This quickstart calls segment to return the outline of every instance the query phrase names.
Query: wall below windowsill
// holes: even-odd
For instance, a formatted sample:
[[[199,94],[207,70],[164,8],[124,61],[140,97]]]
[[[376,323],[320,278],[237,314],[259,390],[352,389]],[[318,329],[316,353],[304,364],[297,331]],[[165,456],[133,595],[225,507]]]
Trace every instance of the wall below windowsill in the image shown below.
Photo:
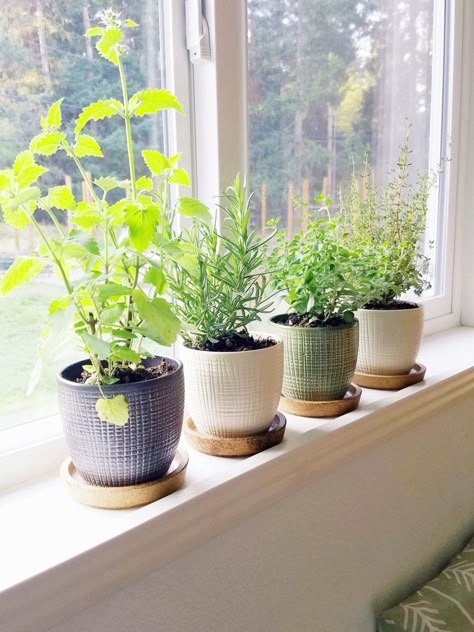
[[[230,497],[251,476],[263,476],[268,482],[260,488],[261,506],[265,506],[267,489],[283,483],[272,478],[272,465],[278,466],[279,459],[294,456],[303,446],[311,446],[317,460],[320,441],[337,431],[353,425],[355,430],[359,427],[355,422],[440,382],[448,376],[456,374],[474,365],[474,329],[460,327],[425,338],[418,358],[429,367],[426,382],[398,393],[364,390],[359,410],[337,419],[311,419],[289,416],[285,441],[279,446],[262,454],[244,459],[219,459],[200,454],[188,448],[190,460],[185,487],[174,494],[143,508],[124,511],[106,511],[80,506],[68,497],[57,474],[61,459],[66,456],[65,448],[57,449],[49,468],[39,480],[12,489],[0,496],[2,523],[2,538],[0,546],[0,601],[0,628],[10,631],[23,630],[21,610],[26,600],[35,608],[38,632],[53,622],[51,606],[44,597],[49,588],[75,578],[79,587],[86,573],[91,576],[86,580],[97,588],[93,591],[82,588],[76,598],[84,606],[93,601],[98,594],[97,581],[107,591],[113,590],[114,582],[121,582],[115,566],[121,562],[125,573],[130,555],[144,554],[140,537],[142,529],[152,525],[157,534],[155,546],[164,563],[180,554],[179,541],[187,535],[187,547],[191,546],[194,531],[208,530],[208,539],[216,534],[212,525],[214,496],[226,492]],[[208,507],[209,524],[193,524],[193,500],[199,500],[201,512]],[[239,522],[239,504],[232,504],[218,519]],[[173,525],[165,546],[160,545],[159,530],[169,523]],[[109,566],[102,564],[94,571],[94,559],[97,565],[102,556],[115,562]],[[123,538],[128,533],[133,540],[133,546],[123,547]],[[365,429],[362,423],[360,429],[361,437]],[[188,505],[189,511],[180,513]],[[90,558],[90,566],[84,563]]]

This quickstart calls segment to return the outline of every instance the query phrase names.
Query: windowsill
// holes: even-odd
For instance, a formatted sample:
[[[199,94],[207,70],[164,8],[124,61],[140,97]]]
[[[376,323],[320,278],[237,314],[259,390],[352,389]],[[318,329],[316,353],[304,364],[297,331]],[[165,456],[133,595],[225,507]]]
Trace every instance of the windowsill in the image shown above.
[[[67,455],[61,443],[49,472],[35,482],[15,487],[0,496],[2,521],[0,553],[0,592],[0,613],[5,613],[26,598],[24,590],[31,591],[29,579],[47,583],[87,564],[83,572],[92,573],[92,557],[77,557],[94,548],[93,557],[106,556],[125,565],[123,572],[127,573],[127,555],[134,555],[146,545],[140,538],[140,531],[153,523],[155,547],[159,549],[160,531],[172,519],[171,541],[175,536],[176,544],[167,540],[163,558],[179,554],[179,542],[194,529],[208,529],[209,538],[214,535],[213,516],[213,494],[231,493],[244,485],[245,474],[256,477],[258,469],[269,477],[268,487],[284,484],[270,470],[270,464],[276,465],[281,457],[295,453],[304,445],[314,447],[316,459],[319,440],[393,403],[398,402],[472,366],[474,355],[474,329],[460,327],[425,338],[418,358],[428,367],[426,382],[398,392],[364,390],[359,410],[335,419],[308,419],[289,415],[285,440],[280,446],[249,458],[231,459],[210,457],[186,447],[190,457],[185,486],[177,492],[146,507],[131,510],[113,511],[95,509],[79,505],[69,498],[57,474],[61,459]],[[192,513],[195,499],[199,499],[201,512],[208,508],[208,521],[186,522]],[[109,584],[107,590],[112,590],[114,579],[104,574],[94,580]],[[120,536],[129,533],[134,543],[124,550]],[[233,506],[226,512],[238,519],[239,506]],[[263,485],[258,491],[264,504],[266,489]],[[187,506],[189,512],[178,513]],[[87,597],[92,600],[92,590]],[[361,436],[365,428],[361,425]]]

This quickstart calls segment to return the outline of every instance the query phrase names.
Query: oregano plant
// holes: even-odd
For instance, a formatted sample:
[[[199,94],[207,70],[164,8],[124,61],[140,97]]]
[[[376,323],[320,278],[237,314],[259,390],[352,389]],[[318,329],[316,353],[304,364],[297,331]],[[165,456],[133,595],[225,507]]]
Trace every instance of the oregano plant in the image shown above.
[[[142,344],[148,339],[166,346],[174,342],[180,327],[180,322],[167,296],[167,286],[160,254],[166,249],[177,259],[186,255],[177,243],[170,248],[170,227],[177,212],[191,215],[202,212],[202,205],[192,198],[182,198],[174,207],[170,202],[169,188],[172,183],[189,186],[188,174],[178,166],[179,155],[167,157],[155,149],[144,149],[138,162],[134,153],[132,127],[135,119],[169,108],[181,112],[182,108],[173,94],[163,89],[145,89],[129,96],[123,61],[127,51],[126,32],[138,24],[108,9],[101,16],[99,25],[86,32],[86,37],[97,38],[96,50],[117,69],[122,97],[100,100],[83,108],[76,121],[72,137],[63,127],[61,113],[62,98],[55,102],[40,120],[41,132],[33,138],[28,149],[17,156],[11,168],[0,171],[0,202],[6,223],[20,230],[32,224],[42,240],[39,249],[27,256],[17,258],[0,280],[0,293],[6,294],[18,286],[31,280],[48,265],[63,282],[64,292],[52,301],[49,308],[51,337],[56,335],[54,324],[66,315],[89,359],[84,368],[88,375],[87,383],[99,385],[103,396],[97,403],[97,413],[102,420],[122,426],[128,419],[128,404],[124,396],[107,397],[104,387],[118,382],[118,372],[126,367],[134,371],[148,355]],[[103,152],[96,137],[84,131],[90,122],[113,117],[124,127],[129,174],[112,175],[89,181],[83,162],[84,157],[103,158]],[[90,194],[91,201],[78,201],[67,186],[55,186],[44,192],[39,181],[48,168],[38,161],[59,153],[74,163]],[[55,230],[52,236],[37,219],[38,209],[46,213]],[[148,173],[138,177],[137,171]]]
[[[289,308],[289,314],[298,315],[297,323],[302,326],[331,326],[345,323],[349,324],[354,321],[354,313],[367,299],[367,289],[359,274],[359,259],[357,250],[350,248],[347,242],[348,236],[339,217],[331,217],[330,209],[332,201],[328,196],[320,195],[315,200],[319,205],[312,209],[298,201],[298,205],[305,206],[305,213],[310,220],[305,231],[301,231],[288,241],[286,231],[282,229],[278,230],[276,237],[276,245],[270,253],[269,260],[273,285],[282,295]],[[279,222],[271,221],[272,227]]]

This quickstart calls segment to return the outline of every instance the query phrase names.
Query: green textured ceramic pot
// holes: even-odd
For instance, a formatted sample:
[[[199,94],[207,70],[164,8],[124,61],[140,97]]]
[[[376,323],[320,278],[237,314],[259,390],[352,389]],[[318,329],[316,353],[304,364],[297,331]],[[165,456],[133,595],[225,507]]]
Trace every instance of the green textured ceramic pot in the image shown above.
[[[282,395],[292,399],[311,401],[325,401],[342,399],[350,386],[355,370],[358,352],[359,331],[358,322],[332,327],[299,327],[285,325],[286,315],[279,315],[270,319],[283,340],[284,354],[284,366]]]

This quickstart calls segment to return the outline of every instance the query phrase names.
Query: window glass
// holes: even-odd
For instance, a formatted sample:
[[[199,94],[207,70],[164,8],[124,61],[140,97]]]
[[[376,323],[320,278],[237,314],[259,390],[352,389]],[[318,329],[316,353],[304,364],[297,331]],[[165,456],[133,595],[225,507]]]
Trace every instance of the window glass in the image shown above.
[[[110,63],[100,57],[90,39],[82,35],[95,22],[98,12],[111,6],[110,0],[18,0],[14,3],[2,2],[0,12],[0,34],[3,52],[0,58],[0,169],[10,166],[17,153],[28,148],[29,140],[40,131],[39,118],[55,100],[65,97],[62,107],[63,120],[70,132],[83,106],[100,99],[114,97],[121,98],[117,71]],[[59,369],[77,356],[70,341],[60,349],[56,348],[58,339],[49,341],[43,353],[44,367],[36,391],[27,398],[28,386],[38,362],[38,344],[46,326],[49,301],[60,293],[60,282],[50,269],[45,269],[32,283],[20,287],[5,297],[0,297],[0,428],[47,415],[56,410],[55,375]],[[160,87],[159,4],[157,0],[116,0],[114,8],[140,24],[141,28],[133,31],[128,42],[130,50],[125,62],[130,94],[145,87]],[[128,171],[124,131],[108,120],[93,123],[92,132],[99,139],[105,158],[84,158],[85,163],[92,179],[106,174],[125,179]],[[17,256],[29,253],[40,244],[32,227],[20,233],[0,220],[0,275]],[[67,161],[62,153],[49,159],[40,159],[50,170],[42,179],[44,187],[66,184],[71,186],[77,200],[88,198],[72,161]],[[160,115],[134,120],[133,129],[136,157],[144,146],[163,149],[163,123]],[[43,230],[49,234],[55,229],[38,210]],[[66,226],[68,217],[63,213],[59,218]]]
[[[433,33],[435,2],[431,0],[255,0],[248,0],[249,42],[250,171],[252,188],[255,192],[254,223],[263,230],[267,220],[273,216],[283,215],[283,224],[291,235],[300,230],[304,221],[301,211],[292,202],[293,193],[308,201],[323,192],[330,195],[337,211],[338,189],[348,183],[354,163],[361,166],[366,154],[379,183],[383,183],[388,167],[396,164],[399,148],[410,124],[410,139],[412,172],[427,169],[433,161],[439,161],[440,149],[435,157],[429,143],[439,137],[439,130],[430,129],[433,101],[441,98],[441,91],[433,89],[433,37],[444,39],[444,32]],[[434,123],[439,127],[443,123],[441,114]],[[437,10],[444,10],[443,2],[436,2]]]

